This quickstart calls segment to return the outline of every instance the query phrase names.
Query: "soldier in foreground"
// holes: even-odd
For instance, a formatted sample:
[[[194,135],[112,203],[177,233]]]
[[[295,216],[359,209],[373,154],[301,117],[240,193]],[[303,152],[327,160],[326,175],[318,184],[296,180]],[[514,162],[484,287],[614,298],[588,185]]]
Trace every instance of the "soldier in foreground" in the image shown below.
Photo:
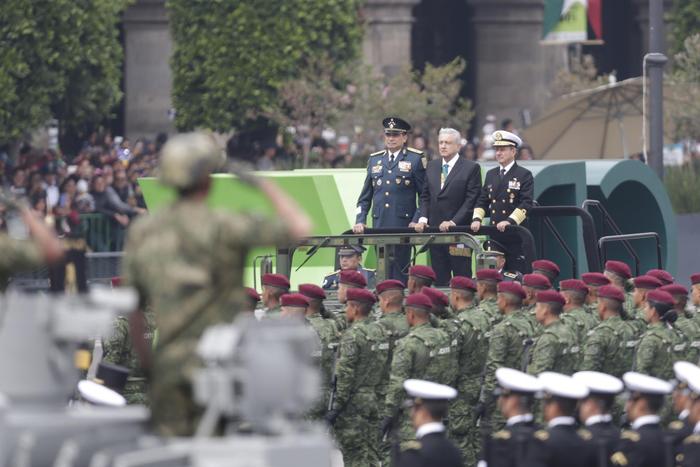
[[[230,323],[239,311],[246,308],[246,296],[242,281],[244,260],[252,247],[288,242],[309,234],[311,227],[310,220],[291,199],[271,182],[249,178],[270,200],[276,212],[276,219],[271,220],[255,214],[228,214],[207,207],[206,200],[211,185],[210,174],[222,165],[222,153],[210,136],[191,133],[175,136],[163,147],[160,169],[160,181],[176,190],[177,200],[152,215],[140,218],[131,226],[124,257],[124,284],[134,287],[139,295],[139,313],[135,313],[131,335],[144,367],[151,372],[151,419],[153,427],[159,434],[169,436],[192,435],[202,410],[193,403],[191,380],[200,363],[195,350],[204,329],[213,324]],[[160,337],[151,355],[149,344],[135,336],[142,335],[142,311],[152,305]]]
[[[694,467],[700,465],[700,374],[696,370],[688,379],[687,383],[690,393],[690,399],[688,421],[694,427],[691,435],[685,438],[676,459],[681,467]]]
[[[569,375],[574,372],[578,359],[579,349],[577,337],[573,332],[560,318],[565,301],[564,297],[559,293],[553,290],[538,292],[537,298],[536,315],[538,322],[543,326],[543,332],[537,339],[532,352],[532,357],[528,367],[528,374],[537,375],[546,371],[552,371]]]
[[[416,430],[416,440],[406,444],[402,449],[396,449],[397,453],[394,465],[398,467],[426,467],[430,466],[451,467],[460,467],[464,465],[459,451],[445,435],[446,427],[442,422],[447,416],[449,401],[456,397],[457,391],[449,386],[423,380],[409,379],[402,384],[410,399],[411,422]]]

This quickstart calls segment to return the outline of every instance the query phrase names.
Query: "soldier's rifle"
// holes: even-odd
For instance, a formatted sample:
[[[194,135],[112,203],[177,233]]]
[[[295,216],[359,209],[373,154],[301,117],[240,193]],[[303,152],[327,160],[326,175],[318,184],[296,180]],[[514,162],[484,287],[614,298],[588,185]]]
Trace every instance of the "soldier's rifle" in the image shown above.
[[[329,400],[327,409],[329,413],[334,410],[335,401],[337,390],[337,362],[340,346],[339,344],[335,349],[334,352],[332,371],[330,385]]]

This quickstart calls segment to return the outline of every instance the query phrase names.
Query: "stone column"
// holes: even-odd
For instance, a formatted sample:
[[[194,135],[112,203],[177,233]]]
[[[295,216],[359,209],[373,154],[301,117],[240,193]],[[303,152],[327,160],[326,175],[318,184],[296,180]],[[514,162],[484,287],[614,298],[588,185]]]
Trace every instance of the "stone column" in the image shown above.
[[[411,29],[413,21],[412,9],[421,0],[367,0],[364,6],[363,11],[366,27],[363,43],[363,57],[365,62],[390,75],[394,74],[404,66],[411,65]]]
[[[520,127],[520,112],[524,109],[530,110],[534,121],[549,97],[548,86],[559,69],[566,66],[566,50],[565,46],[541,45],[544,0],[467,0],[473,9],[472,20],[474,27],[474,59],[467,65],[475,70],[475,99],[479,132],[486,115],[493,114],[500,120],[507,117],[512,118]]]
[[[174,126],[169,114],[173,106],[171,97],[172,85],[172,75],[169,62],[172,48],[168,19],[164,0],[138,0],[126,10],[124,16],[125,54],[125,131],[128,138],[148,137],[152,138],[159,132],[174,132]]]

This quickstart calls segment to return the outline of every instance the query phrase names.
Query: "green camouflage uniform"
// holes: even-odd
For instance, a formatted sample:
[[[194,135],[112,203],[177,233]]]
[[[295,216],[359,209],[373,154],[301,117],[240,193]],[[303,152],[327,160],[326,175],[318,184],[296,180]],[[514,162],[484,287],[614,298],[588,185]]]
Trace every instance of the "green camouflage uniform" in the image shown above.
[[[321,350],[319,361],[321,376],[321,396],[318,402],[308,415],[313,419],[321,419],[325,414],[327,410],[333,369],[339,344],[340,336],[338,332],[334,321],[325,319],[320,314],[316,313],[305,317],[307,322],[315,331],[320,341]]]
[[[636,339],[632,330],[619,316],[612,316],[602,322],[590,332],[583,351],[583,359],[579,370],[584,371],[596,371],[612,375],[621,378],[623,374],[632,368],[632,361],[636,344]]]
[[[677,342],[677,338],[673,331],[663,322],[648,325],[647,331],[642,336],[638,344],[634,369],[638,372],[666,380],[670,380],[674,376],[673,367],[674,360],[673,347]]]
[[[146,376],[141,367],[139,359],[133,347],[129,327],[128,317],[120,316],[115,321],[111,337],[103,342],[103,361],[122,366],[129,369],[129,375],[123,393],[127,403],[148,405],[148,390]],[[152,345],[154,340],[156,331],[155,324],[155,317],[151,309],[144,312],[146,324],[144,335],[144,340]]]
[[[388,344],[380,328],[367,318],[353,323],[344,333],[340,342],[340,349],[336,367],[337,384],[334,407],[340,414],[334,426],[335,435],[341,449],[345,466],[367,466],[377,461],[374,449],[376,442],[377,401],[376,396],[377,386],[380,382],[383,365],[388,353]]]
[[[181,199],[163,208],[153,214],[137,219],[130,228],[123,264],[125,283],[134,287],[139,293],[141,309],[152,305],[158,331],[158,342],[152,356],[150,397],[152,423],[159,433],[167,436],[192,434],[202,411],[192,401],[191,380],[201,363],[196,353],[198,340],[206,328],[213,324],[230,323],[241,309],[245,309],[247,300],[243,286],[243,272],[247,255],[251,248],[284,242],[288,237],[288,230],[281,222],[247,214],[231,214],[211,209],[201,202],[185,199]]]
[[[578,362],[580,350],[577,337],[572,329],[560,319],[558,319],[544,327],[544,331],[537,339],[532,352],[532,359],[528,366],[528,374],[537,375],[545,371],[551,371],[569,375],[573,374],[576,368]]]
[[[628,315],[627,323],[633,330],[635,334],[638,338],[644,334],[647,329],[647,323],[644,317],[644,309],[635,307],[634,308],[633,304],[631,308],[626,308]]]
[[[450,316],[446,318],[438,320],[438,328],[444,331],[450,337],[451,357],[452,363],[449,371],[447,375],[445,375],[445,384],[454,387],[457,379],[460,368],[459,365],[459,357],[465,338],[460,321],[454,317]]]
[[[525,350],[530,348],[535,331],[530,321],[519,309],[508,314],[492,329],[484,372],[484,380],[480,398],[481,402],[486,404],[487,414],[491,417],[493,430],[498,431],[505,421],[500,413],[495,411],[495,400],[493,393],[496,387],[495,370],[501,367],[507,367],[522,370],[526,362]]]
[[[542,325],[537,321],[536,316],[535,310],[536,308],[536,304],[527,305],[523,306],[521,310],[523,314],[531,324],[535,332],[534,337],[540,336],[544,329]]]
[[[489,319],[490,325],[492,328],[502,320],[503,316],[499,310],[497,304],[496,297],[491,297],[480,301],[478,307],[484,311],[487,315]]]
[[[8,282],[12,275],[21,272],[39,268],[43,265],[43,260],[40,250],[34,242],[14,239],[3,233],[0,233],[0,250],[2,253],[0,256],[0,292],[4,292],[8,286]]]
[[[488,341],[490,334],[490,325],[487,315],[474,305],[459,312],[457,318],[461,325],[463,340],[461,348],[458,354],[459,372],[456,385],[458,392],[457,398],[452,402],[449,412],[449,436],[461,451],[466,465],[475,465],[478,459],[480,445],[474,408],[479,401],[483,373],[488,347]]]
[[[402,404],[406,397],[402,382],[408,379],[422,379],[444,384],[451,371],[452,360],[449,336],[443,331],[433,327],[427,322],[411,328],[410,332],[396,343],[392,360],[389,383],[385,400],[384,417],[396,417]],[[415,430],[412,426],[408,411],[403,411],[398,422],[400,442],[404,443],[415,439]]]
[[[674,329],[680,334],[685,346],[684,351],[679,355],[679,359],[694,363],[697,363],[700,357],[700,321],[697,321],[686,315],[680,315],[673,325]]]
[[[594,317],[583,308],[574,308],[563,312],[559,319],[570,328],[574,333],[577,339],[577,342],[582,346],[586,340],[588,332],[597,326],[598,322]]]

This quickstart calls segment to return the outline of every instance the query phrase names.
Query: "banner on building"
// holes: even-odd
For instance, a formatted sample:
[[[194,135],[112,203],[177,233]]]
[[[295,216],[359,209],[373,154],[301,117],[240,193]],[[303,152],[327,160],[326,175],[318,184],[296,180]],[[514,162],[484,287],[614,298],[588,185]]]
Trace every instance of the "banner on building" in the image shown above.
[[[545,5],[542,43],[547,44],[577,43],[598,44],[602,43],[602,0],[546,0]]]

